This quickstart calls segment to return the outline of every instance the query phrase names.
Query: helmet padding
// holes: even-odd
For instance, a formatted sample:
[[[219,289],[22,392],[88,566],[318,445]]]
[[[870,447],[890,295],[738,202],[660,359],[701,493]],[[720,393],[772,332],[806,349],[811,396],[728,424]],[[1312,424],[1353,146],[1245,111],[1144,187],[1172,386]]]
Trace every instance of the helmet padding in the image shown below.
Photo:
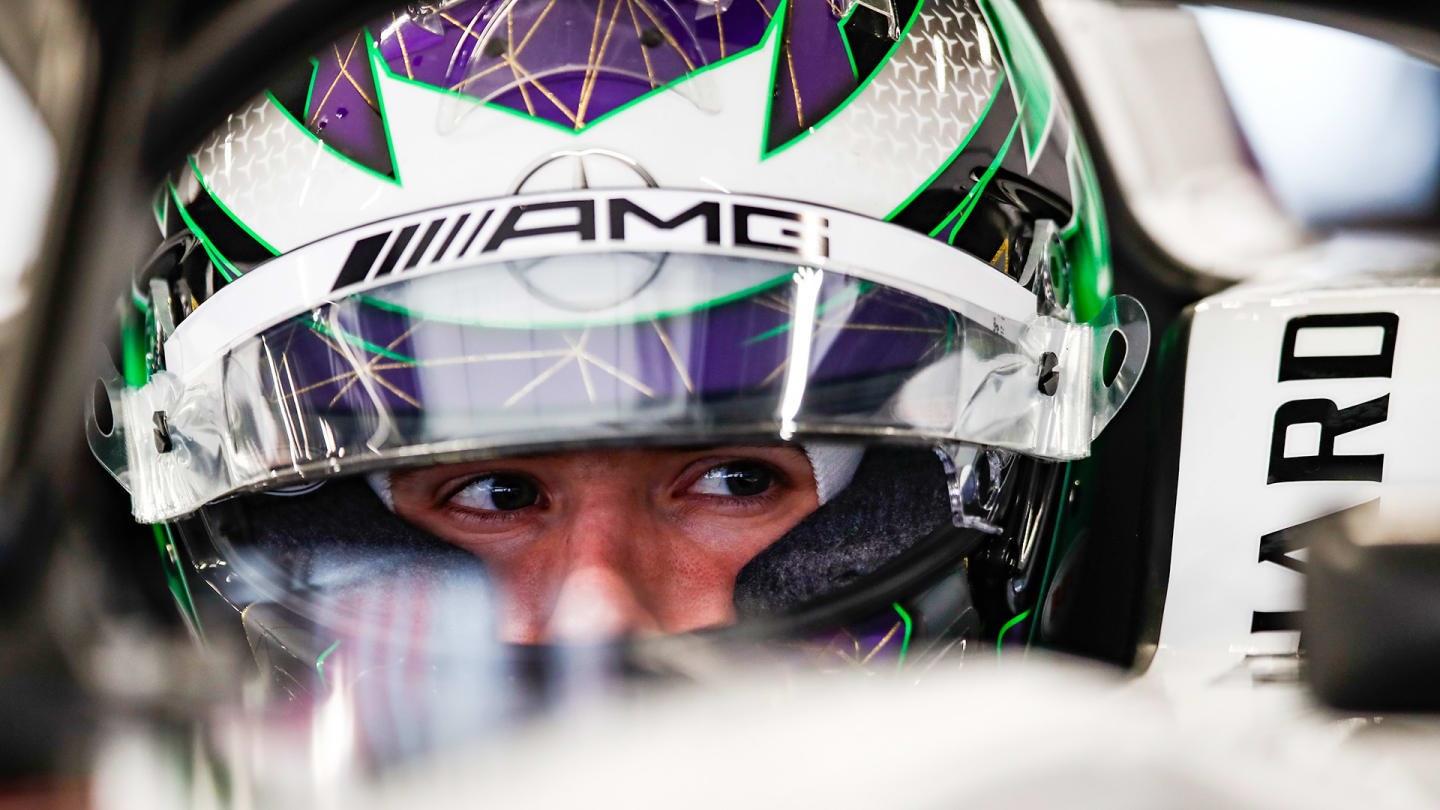
[[[947,478],[938,456],[930,448],[873,448],[865,453],[849,485],[747,564],[737,576],[734,600],[741,617],[782,612],[846,587],[873,572],[940,527],[951,523]]]

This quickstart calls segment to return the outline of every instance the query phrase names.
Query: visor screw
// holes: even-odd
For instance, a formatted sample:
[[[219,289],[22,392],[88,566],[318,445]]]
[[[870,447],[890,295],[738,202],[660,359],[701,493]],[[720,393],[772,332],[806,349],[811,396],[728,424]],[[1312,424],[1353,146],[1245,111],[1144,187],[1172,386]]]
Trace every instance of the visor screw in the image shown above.
[[[155,444],[157,453],[164,454],[173,451],[173,444],[170,436],[167,416],[164,411],[155,411],[153,415]]]
[[[1040,357],[1038,385],[1039,391],[1047,396],[1054,396],[1058,387],[1058,356],[1052,352],[1044,352]]]
[[[485,56],[492,58],[498,58],[504,55],[508,47],[508,41],[506,38],[492,35],[485,43],[482,50]]]

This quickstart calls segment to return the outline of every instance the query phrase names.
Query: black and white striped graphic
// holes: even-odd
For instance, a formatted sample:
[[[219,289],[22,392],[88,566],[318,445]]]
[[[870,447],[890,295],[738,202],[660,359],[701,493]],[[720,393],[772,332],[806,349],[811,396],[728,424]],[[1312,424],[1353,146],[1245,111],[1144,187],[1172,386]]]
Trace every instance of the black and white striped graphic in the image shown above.
[[[338,289],[385,276],[394,271],[414,239],[421,224],[415,223],[404,226],[397,231],[388,231],[366,237],[357,241],[348,256],[332,289]],[[427,250],[446,222],[446,218],[437,218],[427,224],[423,234],[415,244],[404,264],[403,270],[413,269],[421,263]],[[444,253],[469,218],[468,211],[456,218],[432,261]]]
[[[394,273],[449,264],[483,254],[525,252],[540,239],[565,240],[570,246],[635,244],[636,249],[690,250],[706,246],[729,246],[821,261],[829,255],[829,216],[731,200],[693,199],[676,210],[667,205],[658,212],[639,203],[635,195],[628,194],[514,203],[482,204],[463,210],[451,210],[440,216],[405,222],[389,230],[364,236],[355,241],[330,290],[334,291],[376,281]]]

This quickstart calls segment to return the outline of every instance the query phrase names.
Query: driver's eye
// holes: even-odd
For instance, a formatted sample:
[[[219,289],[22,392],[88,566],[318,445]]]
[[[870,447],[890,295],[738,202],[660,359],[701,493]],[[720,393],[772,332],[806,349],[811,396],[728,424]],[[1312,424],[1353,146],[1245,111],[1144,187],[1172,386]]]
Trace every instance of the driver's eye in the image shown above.
[[[485,476],[473,480],[449,498],[452,504],[480,511],[512,511],[535,505],[539,499],[539,490],[531,479],[521,475],[503,473]]]
[[[768,464],[752,461],[734,461],[719,465],[708,470],[690,489],[691,493],[732,497],[750,497],[760,495],[768,491],[776,483],[776,473]]]

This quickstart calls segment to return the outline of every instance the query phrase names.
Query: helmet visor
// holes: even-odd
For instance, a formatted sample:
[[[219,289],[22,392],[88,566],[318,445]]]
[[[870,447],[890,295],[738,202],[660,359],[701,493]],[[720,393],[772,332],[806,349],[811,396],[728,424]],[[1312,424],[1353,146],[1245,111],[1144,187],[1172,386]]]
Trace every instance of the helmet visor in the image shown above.
[[[1095,323],[1076,324],[1041,315],[1024,324],[988,312],[982,302],[965,302],[963,311],[855,274],[746,255],[616,251],[498,260],[405,277],[315,306],[239,340],[214,361],[155,375],[144,388],[111,390],[116,427],[96,451],[131,490],[137,518],[152,521],[183,516],[220,497],[379,468],[585,446],[791,440],[801,436],[889,437],[989,444],[1052,459],[1080,456],[1120,402],[1132,377],[1100,378],[1106,336],[1145,317],[1117,298]],[[1125,365],[1143,363],[1143,353],[1131,352]]]

